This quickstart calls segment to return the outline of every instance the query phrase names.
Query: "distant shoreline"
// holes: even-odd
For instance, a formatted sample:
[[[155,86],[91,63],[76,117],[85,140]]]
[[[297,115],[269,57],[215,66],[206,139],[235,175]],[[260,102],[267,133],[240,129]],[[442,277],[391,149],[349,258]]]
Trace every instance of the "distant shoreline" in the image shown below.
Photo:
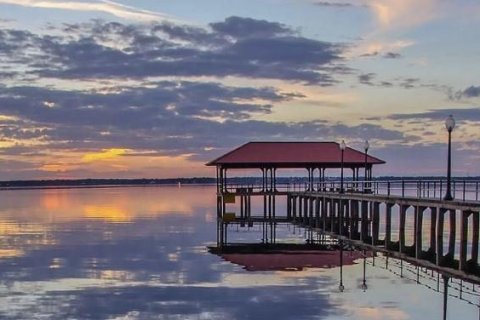
[[[122,187],[145,186],[180,185],[215,185],[217,179],[209,177],[195,177],[191,178],[176,178],[154,179],[140,178],[142,179],[67,179],[45,180],[22,180],[0,181],[0,190],[40,189],[58,189],[81,188],[101,188]],[[404,177],[384,176],[373,179],[378,181],[395,180],[437,180],[445,179],[445,177],[433,176],[411,177]],[[261,184],[261,177],[232,177],[228,179],[231,184]],[[307,177],[277,177],[278,184],[299,183],[307,183]],[[480,177],[457,177],[456,179],[468,181],[480,181]],[[338,177],[329,177],[326,181],[331,181],[338,180]],[[352,181],[346,177],[345,181]]]
[[[83,188],[101,188],[124,187],[159,186],[174,185],[211,185],[215,184],[215,178],[175,178],[171,179],[73,179],[41,180],[27,180],[5,181],[0,181],[0,190],[15,190],[38,189],[60,189]]]

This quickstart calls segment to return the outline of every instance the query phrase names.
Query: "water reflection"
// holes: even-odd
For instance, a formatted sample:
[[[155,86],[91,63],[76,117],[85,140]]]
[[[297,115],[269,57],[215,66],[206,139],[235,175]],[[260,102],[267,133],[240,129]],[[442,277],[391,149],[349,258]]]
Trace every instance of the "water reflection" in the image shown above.
[[[439,319],[441,305],[441,295],[379,268],[367,268],[368,291],[361,291],[362,263],[344,267],[345,292],[338,294],[338,269],[307,268],[299,272],[268,270],[251,272],[207,252],[206,246],[215,244],[216,229],[215,218],[215,191],[213,187],[134,187],[122,188],[0,191],[0,319],[162,319],[166,318],[197,319],[346,319]],[[465,319],[477,318],[476,308],[453,300],[449,302],[449,312]],[[259,232],[240,230],[237,235],[243,239],[257,236]],[[304,235],[291,227],[284,232],[296,240]]]

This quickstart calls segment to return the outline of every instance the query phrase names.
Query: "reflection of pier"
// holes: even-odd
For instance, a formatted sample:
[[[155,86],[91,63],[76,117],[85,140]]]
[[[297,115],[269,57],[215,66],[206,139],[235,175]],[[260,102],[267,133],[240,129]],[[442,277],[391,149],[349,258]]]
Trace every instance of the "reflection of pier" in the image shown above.
[[[326,193],[292,193],[287,196],[288,210],[287,215],[292,221],[321,232],[375,251],[381,251],[396,257],[411,261],[423,266],[440,270],[452,276],[480,283],[478,261],[479,226],[480,203],[458,202],[395,197],[385,197],[373,195]],[[412,230],[407,230],[406,225],[408,215],[414,221]],[[394,212],[399,217],[398,221],[392,222],[392,216]],[[460,235],[460,244],[456,243],[457,230]],[[393,239],[392,229],[396,231],[397,239]],[[448,236],[448,242],[444,243],[444,236]],[[408,238],[411,244],[406,244]],[[428,239],[426,245],[424,238]],[[460,225],[456,226],[459,219]]]
[[[341,149],[337,143],[306,143],[268,142],[262,143],[249,143],[209,163],[217,168],[217,213],[218,221],[217,246],[220,251],[229,244],[228,227],[232,225],[249,228],[255,225],[261,225],[263,244],[277,243],[276,229],[278,224],[292,224],[307,229],[309,243],[336,240],[341,248],[346,244],[397,258],[437,272],[442,275],[444,286],[444,298],[446,299],[449,279],[454,278],[480,285],[480,269],[478,259],[480,218],[479,185],[478,181],[463,181],[454,183],[452,193],[458,200],[441,200],[446,187],[442,180],[420,181],[405,180],[387,181],[373,181],[372,176],[373,165],[382,164],[384,161],[350,148]],[[231,185],[226,174],[232,170],[260,170],[262,175],[260,185]],[[301,183],[279,184],[276,177],[281,169],[284,176],[295,169],[306,170],[307,175]],[[340,183],[327,179],[327,174],[332,171],[336,177],[341,173]],[[351,170],[351,178],[343,179],[343,169]],[[281,211],[277,210],[280,200],[286,200]],[[360,169],[362,169],[364,180],[360,180]]]

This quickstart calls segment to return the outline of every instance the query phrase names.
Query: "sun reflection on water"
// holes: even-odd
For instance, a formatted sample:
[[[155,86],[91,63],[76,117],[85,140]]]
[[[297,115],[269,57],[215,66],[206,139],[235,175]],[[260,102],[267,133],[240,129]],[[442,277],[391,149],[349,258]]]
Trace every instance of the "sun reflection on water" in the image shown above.
[[[344,273],[346,291],[338,294],[338,269],[323,269],[307,268],[301,271],[278,271],[274,270],[251,272],[209,253],[206,247],[215,243],[216,228],[215,187],[175,187],[88,188],[75,189],[0,191],[0,319],[157,319],[161,318],[182,319],[220,318],[227,319],[259,318],[292,319],[414,319],[416,314],[426,318],[438,318],[436,313],[428,313],[439,305],[440,297],[433,293],[391,277],[387,271],[368,269],[369,289],[366,293],[357,288],[362,273],[360,264],[345,266]],[[462,315],[472,315],[471,310],[465,311],[464,305],[452,303],[452,309]],[[256,228],[249,231],[230,229],[240,237],[248,238]]]

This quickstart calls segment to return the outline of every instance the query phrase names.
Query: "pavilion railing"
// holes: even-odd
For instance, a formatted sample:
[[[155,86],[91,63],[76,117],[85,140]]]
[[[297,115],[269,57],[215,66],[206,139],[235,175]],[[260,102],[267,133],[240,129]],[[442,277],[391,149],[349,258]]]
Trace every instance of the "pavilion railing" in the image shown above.
[[[355,181],[349,180],[343,181],[343,191],[346,193],[365,193],[381,195],[431,199],[443,199],[445,195],[447,187],[447,181],[439,179],[392,179],[388,180]],[[340,192],[342,188],[341,180],[329,180],[324,182],[318,182],[311,184],[304,182],[277,183],[274,190],[263,187],[261,183],[257,184],[250,184],[228,183],[225,188],[226,192],[266,193],[277,192]],[[451,193],[456,201],[480,201],[480,180],[462,179],[453,179],[451,182]]]

